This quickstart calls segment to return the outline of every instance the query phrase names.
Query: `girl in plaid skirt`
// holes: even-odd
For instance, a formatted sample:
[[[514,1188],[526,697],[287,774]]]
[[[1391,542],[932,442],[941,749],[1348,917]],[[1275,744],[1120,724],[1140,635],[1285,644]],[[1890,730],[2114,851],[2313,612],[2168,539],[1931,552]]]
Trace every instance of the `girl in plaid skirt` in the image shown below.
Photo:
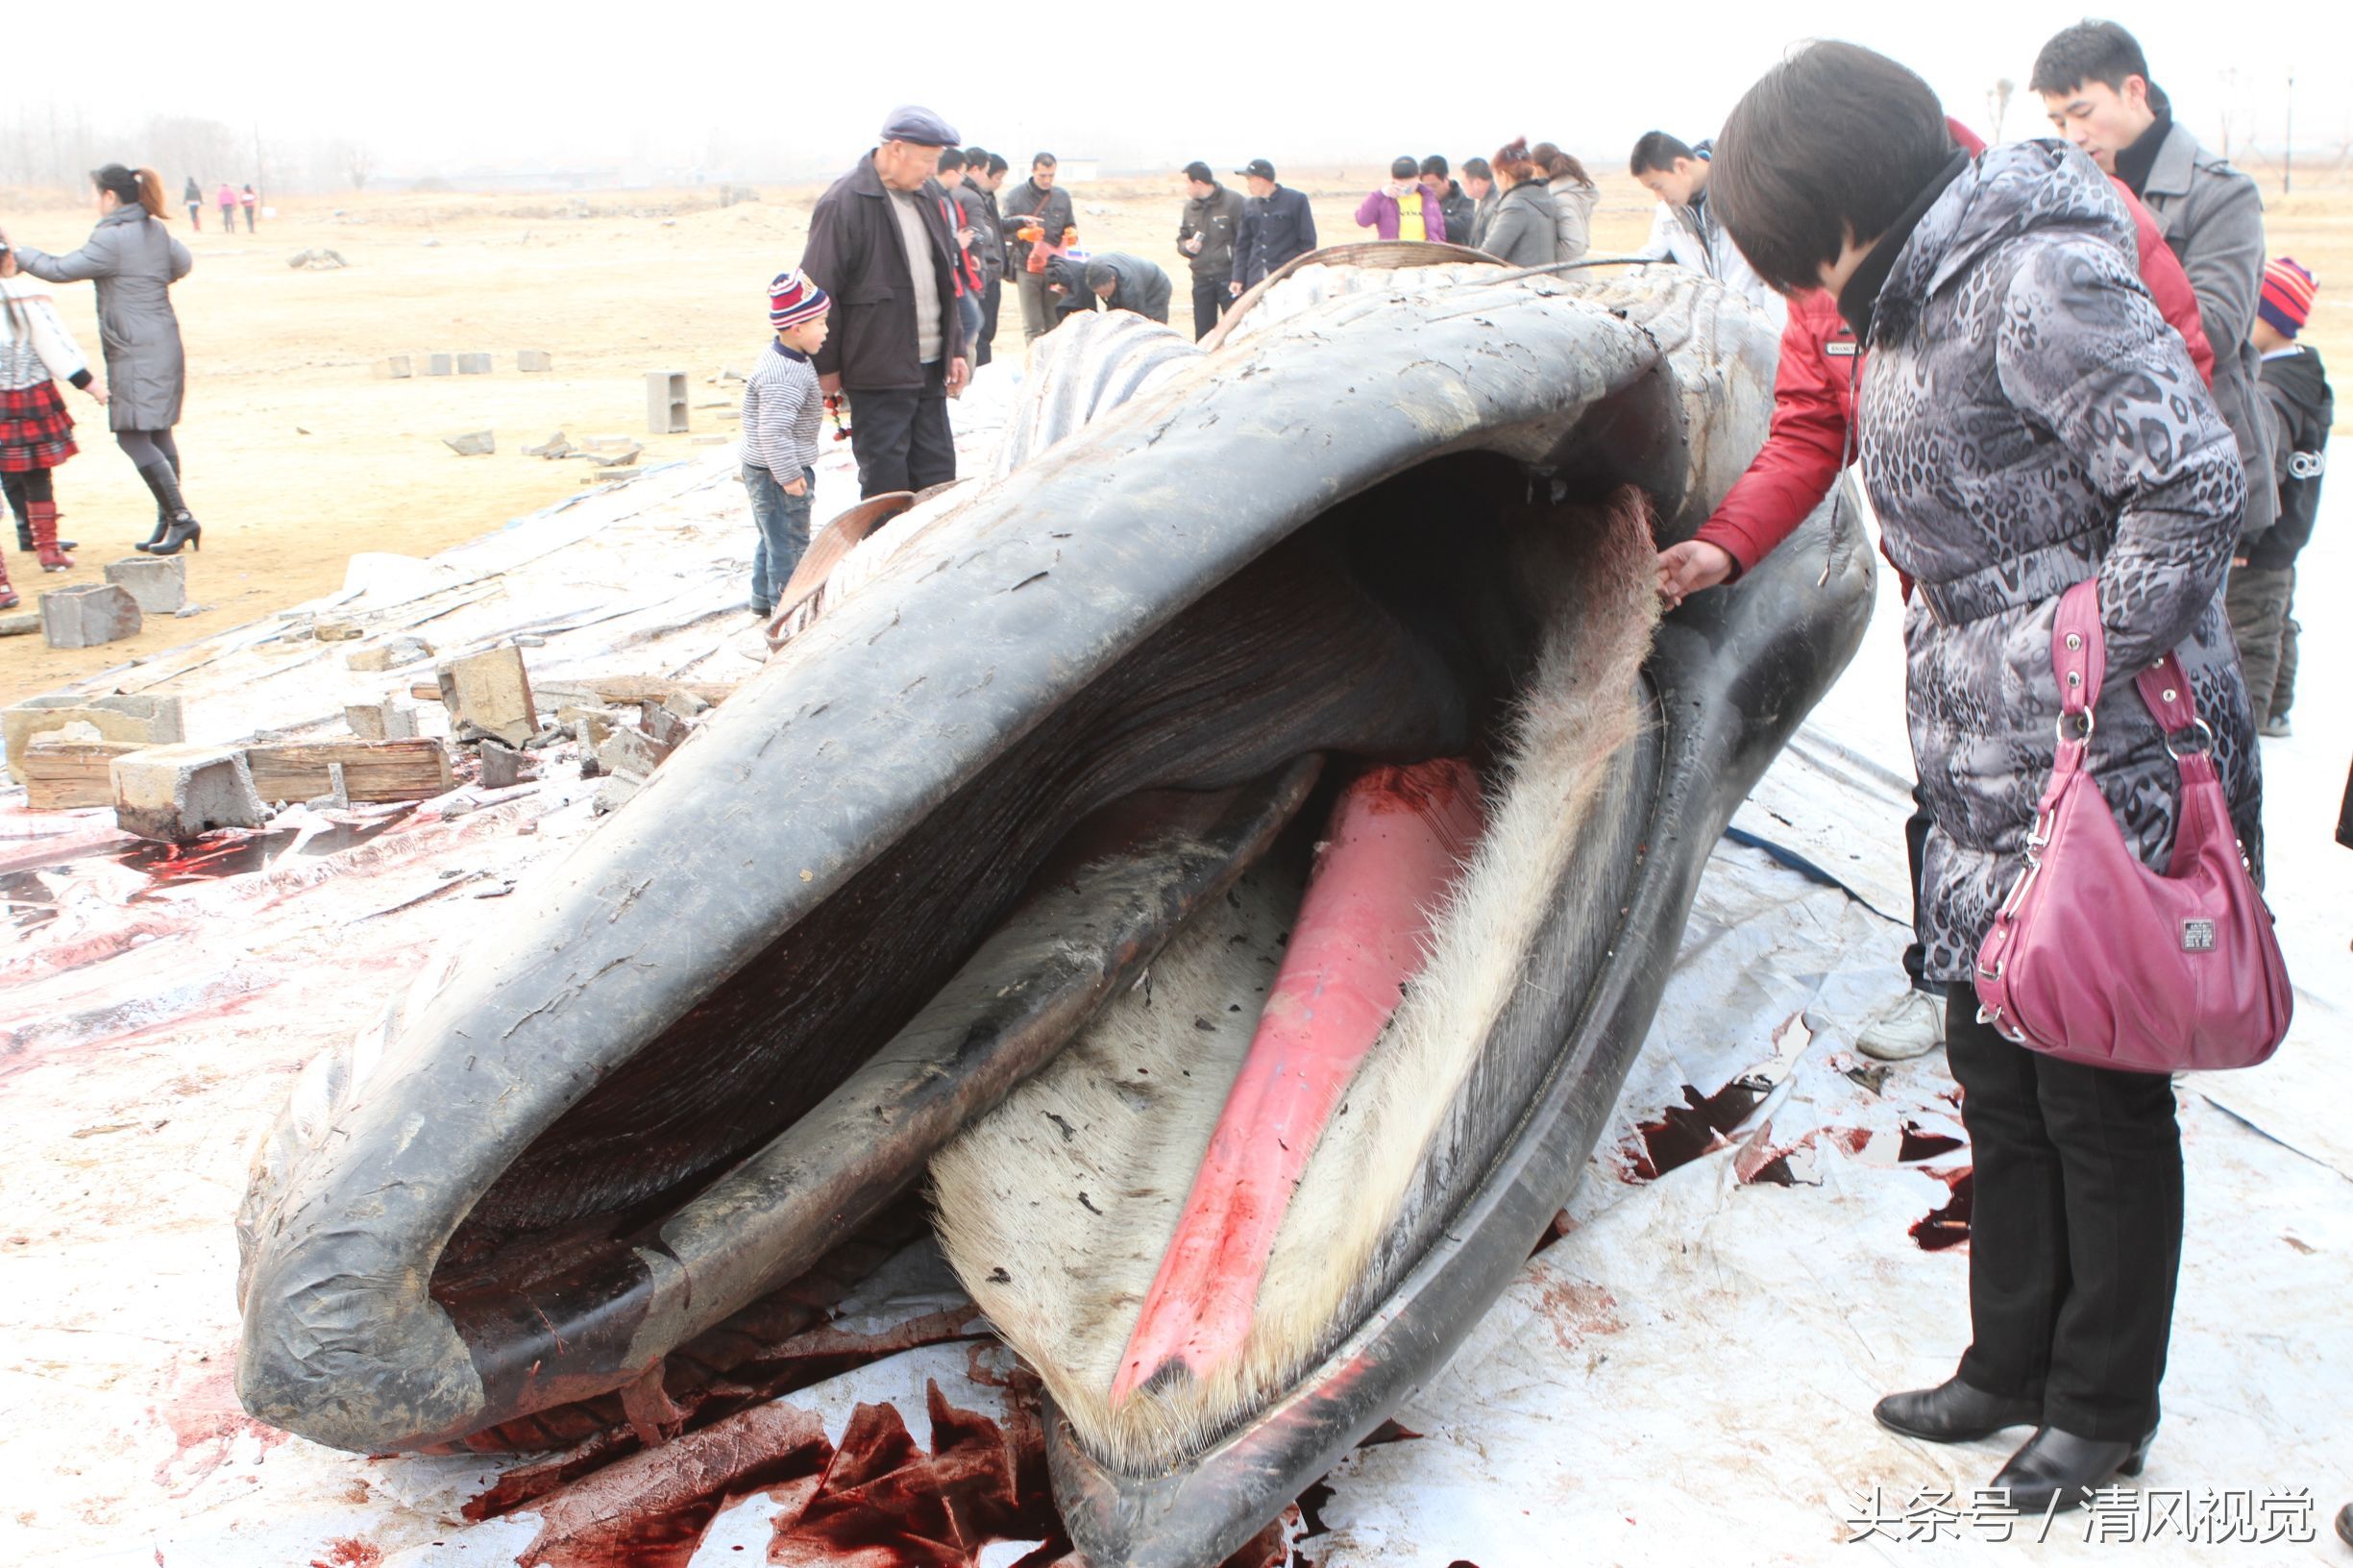
[[[78,345],[57,313],[47,285],[18,271],[14,253],[0,235],[0,483],[18,521],[19,548],[36,551],[43,571],[65,572],[74,564],[55,534],[57,514],[51,471],[77,453],[72,422],[57,384],[61,380],[89,393],[103,406],[107,401],[106,389],[96,383]],[[0,565],[0,609],[18,602]]]

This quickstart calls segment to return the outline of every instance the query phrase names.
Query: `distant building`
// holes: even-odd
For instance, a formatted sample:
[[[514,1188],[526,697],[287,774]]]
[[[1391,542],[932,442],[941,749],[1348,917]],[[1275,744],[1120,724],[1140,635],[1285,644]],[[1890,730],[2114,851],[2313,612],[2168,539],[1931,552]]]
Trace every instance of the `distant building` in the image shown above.
[[[1088,157],[1061,157],[1058,165],[1059,181],[1067,184],[1084,184],[1095,182],[1100,178],[1100,159]]]

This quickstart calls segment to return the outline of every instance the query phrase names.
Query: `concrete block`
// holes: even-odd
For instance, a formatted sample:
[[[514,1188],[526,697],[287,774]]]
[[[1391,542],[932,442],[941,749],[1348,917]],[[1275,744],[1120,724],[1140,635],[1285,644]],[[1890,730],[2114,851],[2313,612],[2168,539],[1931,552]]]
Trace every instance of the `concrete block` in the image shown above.
[[[615,775],[606,777],[600,786],[593,803],[593,812],[598,815],[605,814],[626,803],[644,786],[642,779]]]
[[[118,827],[141,837],[183,843],[225,827],[259,827],[266,818],[244,756],[237,749],[188,744],[150,747],[111,759],[111,787]]]
[[[588,437],[584,444],[584,450],[595,453],[619,452],[639,445],[634,438],[625,434],[601,434]]]
[[[443,438],[444,444],[458,455],[485,455],[496,453],[494,431],[484,429]]]
[[[389,356],[376,364],[374,373],[378,379],[410,379],[413,373],[410,355],[402,355]]]
[[[440,698],[449,711],[452,732],[461,740],[484,735],[519,748],[539,727],[527,675],[520,649],[509,645],[444,663],[437,672]]]
[[[470,352],[457,355],[457,370],[460,375],[479,375],[490,374],[493,369],[493,357],[490,354]]]
[[[688,377],[683,371],[659,371],[646,373],[648,429],[654,434],[686,433],[689,429]]]
[[[141,555],[108,563],[104,569],[105,581],[128,590],[143,614],[176,614],[186,602],[186,558],[183,555],[160,557]]]
[[[523,750],[512,748],[496,741],[486,740],[479,747],[481,769],[479,782],[485,790],[510,787],[534,774],[526,769],[530,755]]]
[[[312,629],[315,640],[326,642],[355,641],[365,635],[365,629],[354,622],[334,620],[322,620],[315,623]]]
[[[560,458],[571,454],[576,450],[563,431],[557,430],[542,443],[522,449],[523,454],[549,459]]]
[[[425,355],[425,374],[429,376],[441,377],[453,375],[454,369],[453,356],[446,352]]]
[[[667,744],[636,728],[617,728],[598,749],[597,755],[602,772],[613,776],[642,780],[649,777],[674,747],[674,743]]]
[[[356,738],[367,741],[413,739],[419,735],[417,710],[413,704],[388,698],[384,700],[345,704],[344,715],[347,724]]]
[[[184,737],[181,698],[169,697],[56,693],[28,698],[0,712],[0,735],[4,735],[7,771],[13,781],[24,782],[22,764],[25,750],[35,736],[77,723],[88,724],[102,740],[148,745],[178,743]]]
[[[35,634],[39,630],[40,621],[37,612],[25,612],[19,614],[0,616],[0,637]]]
[[[607,707],[567,704],[557,709],[557,721],[592,752],[602,746],[624,720],[624,716]]]
[[[355,672],[370,673],[386,671],[431,658],[434,649],[424,639],[412,636],[397,636],[353,650],[345,656],[346,668]]]
[[[551,355],[547,350],[518,350],[517,358],[517,369],[524,373],[542,373],[551,372],[552,368]]]
[[[58,649],[76,649],[99,646],[136,635],[142,627],[140,605],[128,590],[110,582],[63,589],[41,594],[38,601],[43,636],[48,646]]]

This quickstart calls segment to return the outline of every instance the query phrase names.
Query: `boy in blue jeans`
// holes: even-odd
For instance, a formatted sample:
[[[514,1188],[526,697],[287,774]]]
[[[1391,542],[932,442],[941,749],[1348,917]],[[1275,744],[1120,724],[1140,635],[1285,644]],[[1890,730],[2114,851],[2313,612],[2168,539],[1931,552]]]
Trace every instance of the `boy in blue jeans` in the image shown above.
[[[751,609],[762,618],[770,615],[809,544],[813,484],[822,404],[819,382],[810,358],[825,342],[830,299],[821,287],[796,270],[777,275],[769,287],[771,321],[777,337],[747,381],[742,411],[742,478],[749,495],[758,539],[754,553]]]

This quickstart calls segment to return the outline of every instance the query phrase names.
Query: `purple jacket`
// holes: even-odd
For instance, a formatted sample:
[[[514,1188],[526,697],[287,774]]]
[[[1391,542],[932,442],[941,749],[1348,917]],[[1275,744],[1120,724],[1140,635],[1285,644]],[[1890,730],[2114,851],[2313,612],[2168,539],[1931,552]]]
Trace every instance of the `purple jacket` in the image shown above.
[[[1398,237],[1400,227],[1400,204],[1384,189],[1375,189],[1360,204],[1355,215],[1358,226],[1374,228],[1381,240],[1393,240]],[[1431,195],[1427,187],[1416,185],[1426,235],[1430,241],[1444,242],[1447,238],[1442,207]]]

